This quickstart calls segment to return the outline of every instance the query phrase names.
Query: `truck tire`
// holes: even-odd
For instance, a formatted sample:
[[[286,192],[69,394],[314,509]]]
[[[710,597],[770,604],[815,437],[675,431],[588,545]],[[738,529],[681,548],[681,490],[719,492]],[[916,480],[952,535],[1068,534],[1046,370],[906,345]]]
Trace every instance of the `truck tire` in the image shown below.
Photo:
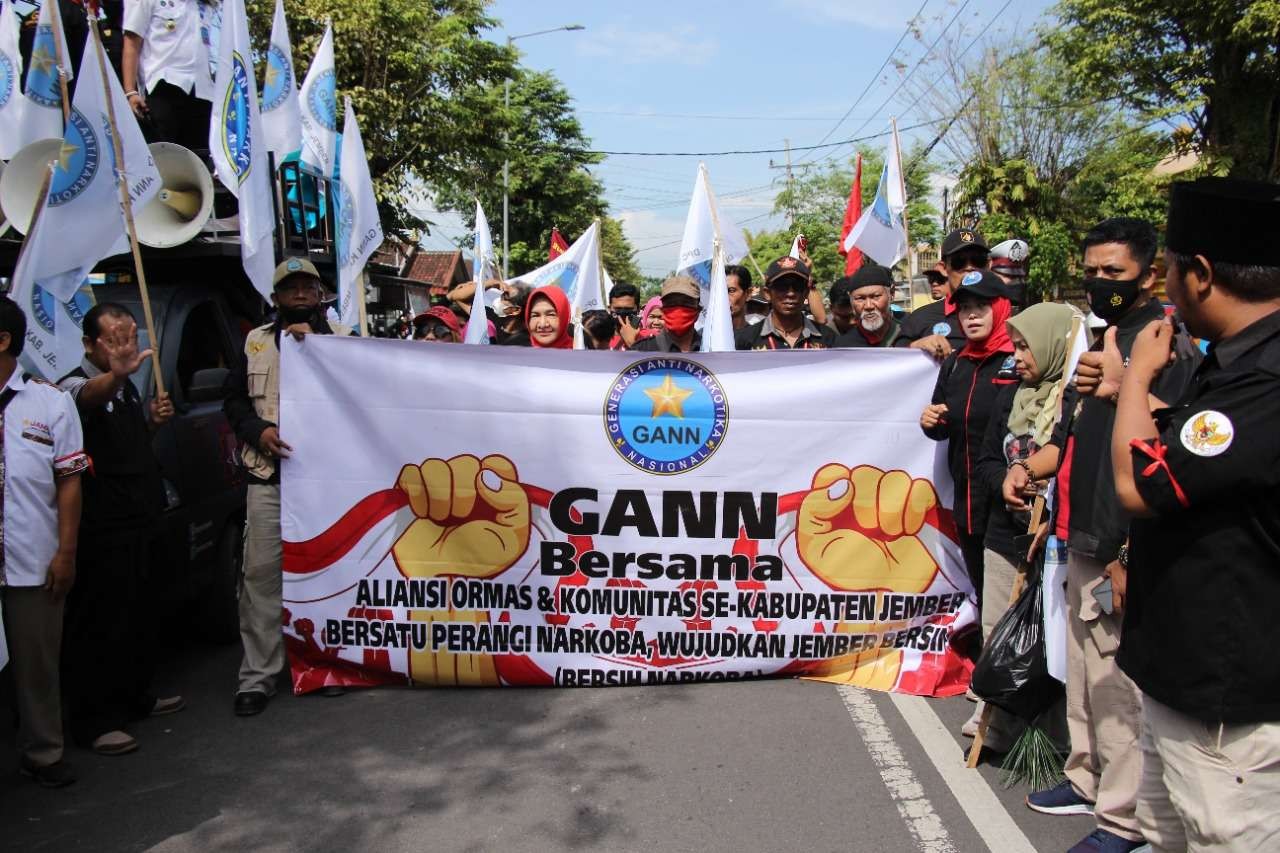
[[[212,580],[202,598],[202,616],[201,623],[208,640],[221,644],[230,644],[239,640],[238,602],[243,582],[243,519],[232,518],[225,526],[219,539],[214,560]]]

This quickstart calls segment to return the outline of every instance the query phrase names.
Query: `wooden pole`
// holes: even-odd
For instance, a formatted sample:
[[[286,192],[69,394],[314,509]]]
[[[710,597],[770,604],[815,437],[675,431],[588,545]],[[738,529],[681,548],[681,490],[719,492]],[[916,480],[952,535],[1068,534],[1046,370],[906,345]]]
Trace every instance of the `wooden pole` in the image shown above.
[[[354,286],[359,287],[359,298],[357,302],[358,310],[358,317],[359,333],[361,337],[368,337],[368,320],[366,298],[365,271],[362,269],[358,276]]]
[[[144,320],[151,346],[153,373],[158,397],[166,394],[159,353],[160,341],[156,333],[144,268],[137,236],[124,160],[123,146],[116,119],[109,75],[115,73],[107,67],[95,17],[89,16],[89,24],[93,45],[103,83],[105,101],[112,139],[117,182],[133,259],[138,277],[140,299],[144,315]]]
[[[904,205],[902,213],[907,255],[908,271],[908,277],[915,275],[912,247],[909,236],[909,226],[906,208],[907,197],[905,186],[905,170],[902,157],[898,132],[896,122],[896,116],[891,121],[893,141],[896,155],[899,165],[898,169],[901,195]]]
[[[33,234],[43,211],[47,206],[47,196],[50,188],[53,172],[54,164],[52,160],[46,167],[40,190],[37,196],[30,221],[14,267],[15,271],[19,268],[26,253]],[[11,278],[8,287],[8,291],[11,296],[14,286]]]
[[[71,103],[67,78],[62,72],[63,66],[66,61],[62,51],[62,46],[64,39],[59,5],[57,0],[44,0],[51,3],[50,14],[51,28],[53,32],[56,69],[56,73],[59,83],[61,95],[61,103],[64,120],[64,128],[70,117]],[[94,20],[94,16],[89,15],[89,20]]]

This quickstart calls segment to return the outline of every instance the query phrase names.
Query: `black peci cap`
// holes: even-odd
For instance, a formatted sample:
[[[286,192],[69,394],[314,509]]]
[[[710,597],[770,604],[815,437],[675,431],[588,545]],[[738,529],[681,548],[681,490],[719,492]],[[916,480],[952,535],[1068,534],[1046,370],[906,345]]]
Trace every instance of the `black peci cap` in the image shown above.
[[[1172,183],[1166,233],[1166,246],[1173,253],[1187,255],[1203,255],[1213,262],[1280,267],[1280,241],[1277,237],[1277,224],[1280,220],[1280,185],[1217,177]]]

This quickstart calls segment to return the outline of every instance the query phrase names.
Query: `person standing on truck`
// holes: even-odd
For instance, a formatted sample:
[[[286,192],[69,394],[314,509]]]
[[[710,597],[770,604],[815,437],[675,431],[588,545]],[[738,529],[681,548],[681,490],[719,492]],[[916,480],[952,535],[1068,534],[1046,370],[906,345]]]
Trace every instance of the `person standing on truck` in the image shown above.
[[[155,639],[149,627],[158,609],[154,593],[158,580],[150,575],[152,531],[165,503],[163,482],[151,446],[151,432],[171,419],[175,410],[166,392],[145,404],[130,378],[148,359],[152,350],[139,351],[136,320],[126,307],[105,301],[91,308],[83,319],[84,358],[80,367],[61,379],[58,386],[74,398],[92,468],[83,481],[83,503],[76,571],[77,582],[68,597],[64,621],[63,681],[71,735],[76,744],[104,755],[120,755],[137,750],[138,742],[123,727],[135,719],[179,712],[186,704],[181,696],[156,697],[149,692],[154,673]]]
[[[279,432],[280,335],[287,334],[301,341],[306,334],[352,335],[350,327],[327,321],[321,303],[323,281],[315,266],[306,259],[288,258],[275,269],[272,300],[278,311],[275,321],[252,330],[246,337],[244,355],[229,376],[223,411],[241,443],[241,461],[248,474],[244,558],[244,586],[239,602],[239,622],[244,651],[234,705],[235,714],[246,717],[263,712],[276,689],[276,677],[286,662],[281,625],[282,599],[282,561],[279,459],[288,457],[292,449]],[[328,696],[342,693],[340,686],[322,690]]]

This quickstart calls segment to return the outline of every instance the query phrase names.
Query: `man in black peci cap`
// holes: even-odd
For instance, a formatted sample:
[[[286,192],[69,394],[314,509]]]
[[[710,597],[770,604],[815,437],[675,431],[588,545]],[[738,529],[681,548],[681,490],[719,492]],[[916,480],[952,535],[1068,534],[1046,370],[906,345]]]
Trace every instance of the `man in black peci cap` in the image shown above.
[[[841,280],[848,282],[854,322],[847,331],[837,339],[836,346],[852,348],[877,347],[892,347],[900,331],[900,325],[894,318],[890,309],[892,282],[892,272],[886,268],[873,263],[864,263],[852,276]]]
[[[766,270],[765,284],[769,294],[771,310],[762,322],[746,326],[735,333],[736,348],[740,350],[759,350],[831,348],[837,335],[828,327],[818,325],[804,315],[804,308],[809,291],[811,278],[808,267],[801,261],[788,256],[774,261]]]
[[[954,350],[964,346],[966,340],[955,313],[955,307],[951,300],[964,275],[970,271],[987,269],[990,262],[989,250],[982,235],[974,229],[958,229],[949,233],[942,243],[941,254],[947,277],[946,294],[944,298],[913,311],[903,322],[895,346],[922,349],[940,361]]]
[[[1160,850],[1276,850],[1280,839],[1280,624],[1274,610],[1280,594],[1280,389],[1280,186],[1212,177],[1172,186],[1166,236],[1166,291],[1191,334],[1210,340],[1209,354],[1196,372],[1191,387],[1167,408],[1148,405],[1154,383],[1169,362],[1175,330],[1168,318],[1154,321],[1139,333],[1121,382],[1111,449],[1119,500],[1135,518],[1130,527],[1130,567],[1118,664],[1142,691],[1142,775],[1137,811],[1144,837]]]

